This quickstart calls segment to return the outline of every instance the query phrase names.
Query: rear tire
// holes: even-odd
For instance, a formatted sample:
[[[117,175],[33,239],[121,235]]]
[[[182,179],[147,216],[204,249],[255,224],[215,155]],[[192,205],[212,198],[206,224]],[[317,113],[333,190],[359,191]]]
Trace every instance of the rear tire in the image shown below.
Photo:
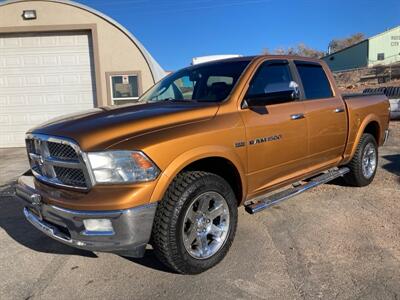
[[[364,133],[361,138],[356,151],[351,161],[347,166],[350,168],[350,172],[344,176],[345,181],[350,185],[360,187],[368,185],[372,182],[375,176],[377,168],[378,162],[378,150],[377,143],[375,139],[372,135],[368,133]]]
[[[237,202],[233,191],[229,184],[221,177],[212,173],[200,171],[186,171],[177,175],[169,187],[157,209],[152,234],[152,243],[156,256],[168,267],[178,273],[185,274],[198,274],[218,264],[226,255],[233,241],[237,225]]]

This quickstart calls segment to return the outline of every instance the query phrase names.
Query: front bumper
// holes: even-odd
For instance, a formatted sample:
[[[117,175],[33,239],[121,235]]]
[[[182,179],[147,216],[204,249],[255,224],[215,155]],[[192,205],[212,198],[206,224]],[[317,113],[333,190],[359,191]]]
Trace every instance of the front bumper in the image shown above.
[[[386,129],[384,133],[384,139],[383,144],[384,146],[387,142],[389,138],[389,133],[390,133],[389,129]]]
[[[400,99],[389,99],[390,107],[390,119],[393,120],[399,120],[400,118]]]
[[[48,236],[62,243],[81,249],[92,251],[110,252],[133,257],[143,257],[146,246],[150,238],[157,203],[148,204],[129,209],[108,211],[89,211],[71,210],[48,204],[42,202],[42,197],[34,187],[34,180],[32,176],[23,176],[19,178],[16,188],[16,195],[25,203],[24,214],[27,220],[36,228]],[[86,230],[83,221],[87,219],[109,219],[114,230],[102,232]]]

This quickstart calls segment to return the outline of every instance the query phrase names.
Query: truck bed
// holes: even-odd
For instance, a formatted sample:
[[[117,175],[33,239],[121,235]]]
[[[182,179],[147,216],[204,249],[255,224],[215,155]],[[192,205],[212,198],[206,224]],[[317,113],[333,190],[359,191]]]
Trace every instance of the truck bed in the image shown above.
[[[367,94],[360,93],[342,94],[342,97],[345,102],[347,109],[349,130],[348,139],[345,151],[345,157],[351,153],[351,149],[354,149],[353,146],[357,141],[357,136],[360,132],[360,128],[372,121],[376,121],[376,124],[388,124],[389,122],[389,115],[386,113],[389,109],[389,102],[386,96],[380,92]],[[379,140],[378,144],[382,146],[384,139],[384,128],[381,128],[377,125],[376,131],[377,129],[379,132]],[[371,110],[373,113],[371,116]]]

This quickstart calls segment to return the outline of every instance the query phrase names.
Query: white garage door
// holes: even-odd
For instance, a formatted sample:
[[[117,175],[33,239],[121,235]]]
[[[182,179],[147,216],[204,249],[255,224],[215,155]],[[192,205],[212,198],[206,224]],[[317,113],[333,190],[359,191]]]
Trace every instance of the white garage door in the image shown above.
[[[0,148],[24,146],[24,135],[27,130],[54,117],[93,107],[95,102],[95,86],[91,39],[89,33],[85,32],[61,33],[51,33],[9,34],[0,36]]]

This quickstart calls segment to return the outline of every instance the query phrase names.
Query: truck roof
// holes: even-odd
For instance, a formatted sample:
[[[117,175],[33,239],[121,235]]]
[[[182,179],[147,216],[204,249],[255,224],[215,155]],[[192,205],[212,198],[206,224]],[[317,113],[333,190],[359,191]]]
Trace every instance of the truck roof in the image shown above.
[[[275,59],[295,59],[305,61],[307,61],[320,63],[323,62],[319,59],[301,56],[295,55],[273,55],[267,54],[265,55],[259,55],[247,56],[228,58],[224,58],[219,60],[215,60],[202,63],[201,64],[202,65],[213,64],[223,62],[243,61],[247,61],[249,62],[258,59],[268,58]]]

